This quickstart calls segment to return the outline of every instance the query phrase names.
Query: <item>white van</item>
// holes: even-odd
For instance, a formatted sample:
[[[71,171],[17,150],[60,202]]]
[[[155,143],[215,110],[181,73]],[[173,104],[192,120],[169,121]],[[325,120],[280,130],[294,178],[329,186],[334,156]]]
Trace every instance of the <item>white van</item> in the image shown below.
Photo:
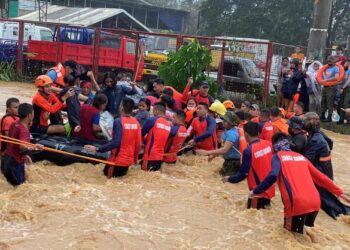
[[[37,26],[33,24],[25,24],[24,27],[24,35],[23,40],[25,44],[30,39],[34,40],[47,41],[52,41],[53,37],[53,32],[48,28],[40,26]],[[19,29],[19,24],[15,22],[0,22],[0,42],[11,41],[17,42],[18,41]]]

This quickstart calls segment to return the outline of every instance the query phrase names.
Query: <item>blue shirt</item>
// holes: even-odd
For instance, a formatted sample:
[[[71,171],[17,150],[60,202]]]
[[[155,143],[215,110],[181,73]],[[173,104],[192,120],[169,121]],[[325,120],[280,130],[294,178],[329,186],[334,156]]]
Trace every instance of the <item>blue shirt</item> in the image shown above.
[[[224,154],[224,158],[225,160],[234,159],[240,159],[239,148],[239,137],[238,130],[235,126],[235,128],[233,128],[224,132],[222,136],[222,140],[225,142],[226,141],[231,142],[233,143],[233,147],[226,153]],[[234,149],[235,148],[237,149]]]
[[[324,75],[324,80],[329,80],[335,77],[336,74],[339,74],[340,70],[339,69],[336,65],[332,65],[334,66],[328,68],[323,75]]]
[[[49,76],[53,82],[56,82],[57,78],[57,73],[53,70],[49,70],[49,73],[48,71],[47,76]]]

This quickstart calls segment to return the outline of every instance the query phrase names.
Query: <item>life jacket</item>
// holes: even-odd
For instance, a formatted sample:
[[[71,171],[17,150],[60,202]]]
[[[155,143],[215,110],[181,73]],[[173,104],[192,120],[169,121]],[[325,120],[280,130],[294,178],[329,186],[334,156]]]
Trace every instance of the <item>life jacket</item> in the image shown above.
[[[165,154],[164,161],[167,163],[172,163],[176,162],[177,158],[177,154],[183,144],[188,136],[186,127],[182,125],[178,127],[178,129],[176,135],[168,139],[166,147],[166,152],[165,150],[166,156]]]
[[[195,117],[194,117],[196,110],[197,109],[191,110],[189,110],[185,109],[186,116],[185,123],[189,125],[190,125],[193,120]]]
[[[19,120],[18,116],[17,116],[10,114],[5,114],[0,121],[0,131],[1,135],[6,136],[4,128],[4,121],[7,119],[12,119],[11,124]],[[1,153],[5,152],[7,143],[2,141],[0,137],[0,151]]]
[[[273,133],[275,134],[279,132],[285,133],[286,135],[290,134],[288,132],[288,127],[289,127],[285,120],[282,118],[272,122],[273,129]]]
[[[271,142],[264,140],[260,140],[252,144],[251,145],[252,154],[251,159],[251,165],[250,169],[248,173],[247,179],[249,190],[255,189],[266,177],[269,173],[271,169],[271,162],[272,156],[273,151]],[[275,185],[273,185],[263,193],[259,195],[267,199],[272,199],[275,195]]]
[[[259,123],[259,117],[254,117],[250,120],[255,123]]]
[[[34,113],[33,126],[38,126],[36,125],[44,126],[48,126],[48,122],[50,115],[57,112],[63,107],[63,103],[58,99],[54,93],[51,93],[49,97],[45,98],[40,92],[37,92],[34,96],[32,100],[33,107]]]
[[[216,131],[214,131],[214,133],[210,136],[204,140],[196,143],[196,149],[212,150],[217,148],[218,147],[218,143]],[[196,135],[199,136],[204,133],[207,129],[209,116],[207,118],[202,121],[197,117],[194,119],[191,125]]]
[[[93,131],[93,125],[92,121],[95,116],[99,113],[99,110],[95,107],[87,104],[83,104],[81,107],[80,112],[80,118],[81,130],[77,133],[73,132],[73,136],[74,136],[87,140],[95,140],[96,138]]]
[[[52,70],[56,72],[57,77],[55,81],[54,80],[55,87],[63,87],[64,85],[65,68],[64,67],[61,63],[58,63],[58,65],[50,69],[48,72]]]
[[[194,97],[197,104],[202,103],[206,103],[208,106],[209,108],[212,103],[210,99],[209,95],[205,97],[201,96],[199,91],[198,89],[196,93],[192,95]]]
[[[263,126],[261,133],[259,134],[259,138],[265,140],[272,142],[273,131],[273,127],[271,122],[269,121],[267,121]]]
[[[245,137],[244,133],[244,129],[243,127],[247,122],[248,121],[244,121],[242,122],[238,125],[239,141],[239,150],[241,154],[241,156],[243,155],[243,151],[247,148],[248,144]]]
[[[128,167],[137,162],[138,157],[138,153],[140,149],[142,141],[141,136],[141,128],[139,122],[133,117],[121,117],[122,131],[122,135],[120,145],[120,147],[112,150],[109,160],[110,162],[114,162],[116,166],[121,167]],[[110,167],[109,169],[111,173],[107,175],[112,177],[113,171],[113,167]]]
[[[148,161],[162,161],[164,156],[164,153],[167,141],[168,138],[170,133],[171,127],[168,121],[163,117],[158,117],[153,127],[149,132],[147,135],[146,139],[146,143],[144,151],[142,168],[143,170],[147,170]]]

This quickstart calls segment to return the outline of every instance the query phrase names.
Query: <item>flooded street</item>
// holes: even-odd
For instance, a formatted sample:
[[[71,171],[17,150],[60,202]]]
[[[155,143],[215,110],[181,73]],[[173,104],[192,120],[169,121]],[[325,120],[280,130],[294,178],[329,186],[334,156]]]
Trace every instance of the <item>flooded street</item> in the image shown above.
[[[310,232],[317,242],[313,244],[309,236],[295,236],[283,229],[283,208],[279,193],[274,198],[271,209],[262,211],[245,209],[248,192],[246,181],[236,185],[222,183],[218,172],[223,160],[219,157],[209,164],[205,157],[185,156],[180,158],[176,166],[164,165],[161,173],[150,173],[141,171],[135,166],[125,178],[107,180],[102,173],[103,165],[75,164],[64,167],[59,167],[47,162],[36,163],[26,169],[27,183],[15,188],[8,184],[1,174],[0,179],[0,249],[350,249],[350,215],[334,220],[321,211],[316,221],[316,226]],[[327,133],[334,140],[333,163],[336,183],[350,191],[349,165],[350,159],[350,136]],[[30,102],[35,90],[33,84],[5,83],[0,82],[0,114],[4,114],[6,98],[17,97],[23,102]]]

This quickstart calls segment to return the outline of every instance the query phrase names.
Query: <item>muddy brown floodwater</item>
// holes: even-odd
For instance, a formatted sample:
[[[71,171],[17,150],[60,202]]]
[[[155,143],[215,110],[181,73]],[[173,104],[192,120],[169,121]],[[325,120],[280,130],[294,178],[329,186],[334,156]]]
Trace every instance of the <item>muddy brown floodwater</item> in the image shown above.
[[[218,158],[209,164],[205,157],[185,156],[180,158],[177,164],[173,166],[165,165],[161,173],[149,173],[133,168],[125,178],[108,180],[102,174],[102,165],[76,164],[65,167],[58,167],[48,162],[42,162],[26,168],[27,182],[16,189],[9,185],[1,174],[0,181],[0,249],[350,249],[350,217],[346,215],[334,221],[321,211],[316,221],[316,227],[309,233],[317,239],[314,244],[308,236],[295,237],[282,228],[283,209],[279,194],[273,199],[272,209],[261,211],[245,209],[248,191],[246,181],[236,185],[221,183],[218,173],[222,160]],[[337,183],[350,191],[349,165],[350,137],[332,133],[328,133],[335,142],[333,154],[335,178]],[[4,112],[5,99],[14,95],[24,101],[29,101],[35,90],[30,84],[10,83],[0,83],[0,113]]]

